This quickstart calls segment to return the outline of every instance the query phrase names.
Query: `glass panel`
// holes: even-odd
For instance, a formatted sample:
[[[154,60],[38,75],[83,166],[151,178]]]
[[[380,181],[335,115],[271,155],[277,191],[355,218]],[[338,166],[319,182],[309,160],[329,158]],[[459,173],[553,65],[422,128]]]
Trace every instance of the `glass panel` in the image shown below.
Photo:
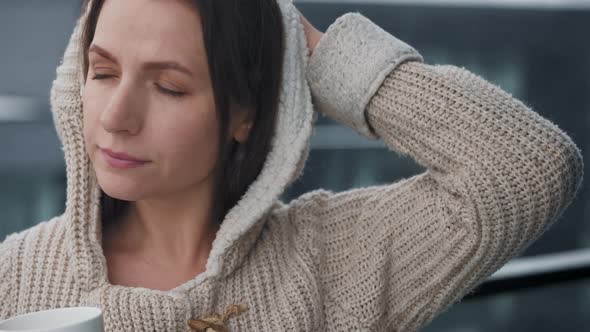
[[[467,301],[457,304],[448,311],[435,319],[430,325],[421,331],[428,332],[486,332],[509,331],[524,331],[547,332],[561,331],[576,332],[588,331],[590,326],[590,317],[588,309],[590,305],[590,279],[558,285],[528,290]]]
[[[48,175],[20,174],[16,172],[12,174],[0,174],[0,209],[1,213],[0,218],[0,239],[4,239],[6,235],[32,226],[41,221],[48,220],[62,213],[65,208],[65,175],[59,174],[55,176]]]

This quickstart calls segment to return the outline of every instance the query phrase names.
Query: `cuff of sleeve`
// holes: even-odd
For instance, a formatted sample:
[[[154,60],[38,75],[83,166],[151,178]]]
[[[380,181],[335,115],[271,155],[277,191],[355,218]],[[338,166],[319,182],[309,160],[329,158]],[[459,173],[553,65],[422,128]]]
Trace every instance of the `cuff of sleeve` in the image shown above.
[[[318,43],[309,61],[306,74],[316,106],[319,112],[324,114],[336,121],[350,127],[360,134],[371,139],[379,138],[371,128],[366,118],[365,111],[370,100],[390,72],[403,62],[409,60],[424,61],[421,55],[413,48],[384,30],[367,18],[359,13],[349,13],[340,17],[330,25]]]

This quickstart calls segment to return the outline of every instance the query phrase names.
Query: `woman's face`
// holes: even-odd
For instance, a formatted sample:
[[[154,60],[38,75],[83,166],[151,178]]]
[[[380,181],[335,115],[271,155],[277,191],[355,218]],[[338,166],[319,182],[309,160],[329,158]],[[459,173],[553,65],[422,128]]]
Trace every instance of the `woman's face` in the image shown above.
[[[88,51],[89,68],[83,96],[85,145],[102,189],[112,197],[133,201],[150,197],[190,190],[210,179],[217,157],[218,143],[218,125],[199,15],[196,9],[185,1],[166,1],[126,0],[122,1],[106,1],[99,17],[94,39]],[[104,155],[102,149],[125,153],[146,162],[137,167],[125,168],[113,166]],[[240,129],[232,123],[231,128]]]

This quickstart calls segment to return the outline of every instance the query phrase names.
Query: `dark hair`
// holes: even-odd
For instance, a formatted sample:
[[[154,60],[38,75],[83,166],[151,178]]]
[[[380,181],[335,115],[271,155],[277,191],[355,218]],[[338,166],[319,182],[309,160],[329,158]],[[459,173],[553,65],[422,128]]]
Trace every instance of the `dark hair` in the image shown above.
[[[211,214],[214,223],[220,224],[227,213],[239,200],[259,174],[269,152],[275,129],[275,121],[278,108],[284,51],[284,28],[280,9],[275,0],[190,0],[200,14],[204,41],[219,123],[219,138],[220,146],[215,173],[215,182]],[[229,139],[229,125],[234,105],[256,111],[248,140],[242,143]],[[86,76],[88,72],[88,49],[94,37],[98,19],[105,0],[94,0],[91,4],[89,15],[82,32],[83,69]],[[103,223],[113,222],[128,211],[129,202],[113,198],[101,191],[101,218]],[[88,1],[82,8],[87,9]]]

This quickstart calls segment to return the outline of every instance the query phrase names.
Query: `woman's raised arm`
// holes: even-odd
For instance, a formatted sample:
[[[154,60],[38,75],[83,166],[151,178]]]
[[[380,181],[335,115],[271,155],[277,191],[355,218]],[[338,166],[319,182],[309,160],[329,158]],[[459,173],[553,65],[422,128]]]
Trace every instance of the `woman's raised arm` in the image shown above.
[[[449,65],[427,65],[413,48],[389,34],[360,14],[352,13],[341,17],[327,29],[310,59],[308,76],[315,104],[319,111],[354,129],[368,138],[383,140],[391,150],[411,157],[428,169],[423,173],[395,183],[356,189],[337,193],[321,190],[308,193],[291,202],[283,211],[294,226],[294,244],[325,291],[327,306],[326,318],[352,330],[415,331],[462,297],[535,240],[559,217],[575,196],[583,178],[583,163],[581,153],[568,135],[506,92],[464,69]]]

